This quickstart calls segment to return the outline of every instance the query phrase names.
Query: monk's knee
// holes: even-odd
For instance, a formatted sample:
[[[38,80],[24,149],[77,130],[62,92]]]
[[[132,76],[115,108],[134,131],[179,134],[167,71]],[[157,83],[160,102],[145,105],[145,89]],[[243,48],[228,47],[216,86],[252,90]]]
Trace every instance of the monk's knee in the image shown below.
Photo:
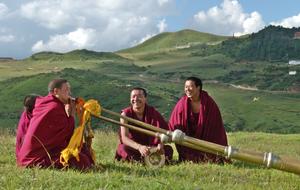
[[[123,144],[119,144],[116,153],[115,159],[120,160],[118,161],[123,160],[129,161],[133,160],[140,161],[141,159],[141,154],[136,150],[130,147]]]

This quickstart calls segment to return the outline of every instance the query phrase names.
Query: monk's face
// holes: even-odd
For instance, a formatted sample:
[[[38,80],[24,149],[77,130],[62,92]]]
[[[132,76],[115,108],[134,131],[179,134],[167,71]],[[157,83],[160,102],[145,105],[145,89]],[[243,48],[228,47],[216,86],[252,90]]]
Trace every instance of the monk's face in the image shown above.
[[[195,98],[197,99],[199,97],[200,91],[200,86],[196,87],[195,83],[193,82],[195,81],[187,80],[185,83],[185,85],[184,90],[187,97],[190,98],[194,99]]]
[[[142,111],[143,113],[144,109],[146,102],[146,98],[142,90],[132,90],[130,98],[130,101],[134,111],[140,112]]]
[[[71,93],[71,88],[69,83],[66,83],[62,84],[61,88],[55,88],[54,92],[56,97],[65,104],[67,104],[69,101]]]

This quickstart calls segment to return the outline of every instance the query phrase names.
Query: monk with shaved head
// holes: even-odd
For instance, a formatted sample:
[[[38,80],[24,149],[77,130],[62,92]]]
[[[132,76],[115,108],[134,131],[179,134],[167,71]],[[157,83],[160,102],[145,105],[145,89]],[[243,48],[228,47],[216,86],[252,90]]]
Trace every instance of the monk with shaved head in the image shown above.
[[[119,145],[118,145],[115,158],[118,160],[134,161],[143,161],[143,158],[148,155],[151,147],[157,147],[158,151],[160,151],[165,154],[167,161],[172,160],[173,151],[171,146],[160,143],[158,139],[136,131],[121,126],[120,128]],[[158,111],[153,107],[147,104],[147,93],[145,89],[138,87],[131,89],[130,97],[130,101],[131,105],[127,108],[123,109],[121,115],[129,117],[152,125],[160,128],[167,129],[168,127],[167,123]],[[128,122],[121,118],[120,121],[122,123],[126,123]],[[128,124],[135,125],[130,123]]]
[[[216,103],[208,93],[202,89],[202,82],[199,78],[195,77],[190,77],[185,80],[184,89],[185,95],[179,100],[174,108],[170,117],[169,124],[169,129],[172,131],[178,129],[184,132],[188,136],[207,141],[225,146],[229,145],[227,144],[227,138],[220,111]],[[176,148],[178,152],[179,156],[179,161],[205,162],[209,162],[222,163],[227,160],[222,157],[196,150],[179,145],[176,144]]]

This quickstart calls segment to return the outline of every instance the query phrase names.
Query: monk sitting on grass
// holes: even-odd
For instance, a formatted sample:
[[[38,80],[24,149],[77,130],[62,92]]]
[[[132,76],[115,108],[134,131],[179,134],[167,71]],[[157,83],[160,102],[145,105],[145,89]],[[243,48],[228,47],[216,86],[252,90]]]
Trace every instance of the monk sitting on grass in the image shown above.
[[[121,126],[120,129],[120,142],[117,148],[115,159],[120,160],[132,161],[133,160],[138,161],[142,161],[145,156],[149,155],[149,151],[151,147],[157,147],[157,150],[165,154],[167,162],[168,161],[172,160],[173,150],[170,145],[164,145],[160,143],[158,139],[136,131],[129,129],[125,127]],[[128,107],[122,110],[122,115],[147,123],[160,128],[167,129],[168,125],[163,118],[160,113],[146,103],[147,101],[147,93],[145,89],[137,87],[132,89],[130,96],[130,100],[131,106]],[[122,123],[126,123],[128,122],[121,118],[120,121]],[[135,125],[130,123],[128,124]]]
[[[30,95],[25,96],[23,103],[24,105],[24,110],[22,113],[19,121],[17,130],[16,135],[16,148],[15,152],[16,154],[16,158],[18,158],[18,156],[19,152],[24,140],[25,135],[28,129],[30,121],[32,117],[32,114],[37,96],[37,95],[32,94]]]
[[[49,83],[48,88],[49,94],[44,97],[38,97],[36,100],[35,106],[28,130],[26,134],[18,155],[17,162],[18,166],[29,167],[35,166],[42,167],[49,167],[62,168],[63,166],[60,162],[61,151],[66,148],[74,131],[75,123],[74,117],[75,113],[75,104],[70,102],[70,96],[71,92],[70,85],[66,79],[54,79]],[[80,170],[87,169],[93,166],[94,162],[87,148],[83,147],[82,148],[79,154],[80,159],[78,162],[73,156],[69,161],[69,166]]]

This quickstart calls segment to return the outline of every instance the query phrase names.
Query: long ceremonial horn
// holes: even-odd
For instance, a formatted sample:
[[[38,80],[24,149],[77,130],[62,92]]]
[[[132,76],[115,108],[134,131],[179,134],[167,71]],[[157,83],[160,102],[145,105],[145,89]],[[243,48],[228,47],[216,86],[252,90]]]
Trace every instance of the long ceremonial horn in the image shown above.
[[[160,138],[162,136],[160,136],[161,134],[160,133],[145,129],[132,125],[124,123],[122,123],[118,121],[105,117],[100,115],[101,116],[93,116],[100,119],[101,119],[105,121],[119,125],[121,125],[127,128],[143,133],[147,135]],[[211,151],[195,145],[187,142],[182,142],[178,144],[180,144],[194,149],[196,149],[202,151],[207,151],[211,153],[214,153],[214,151]],[[157,127],[152,126],[155,128]]]
[[[154,136],[158,136],[160,135],[154,132],[155,131],[171,137],[173,141],[177,144],[183,145],[191,148],[219,155],[225,156],[225,157],[244,161],[248,162],[253,163],[264,165],[268,168],[272,168],[293,173],[300,175],[300,161],[291,158],[285,157],[281,157],[270,152],[256,152],[247,150],[243,150],[229,146],[224,146],[187,136],[182,132],[180,130],[176,130],[172,132],[159,128],[153,126],[149,124],[130,118],[109,110],[102,108],[102,111],[115,116],[120,117],[130,122],[140,126],[147,129],[152,131],[142,131],[143,133]],[[128,124],[125,125],[115,121],[111,123],[122,125],[129,128]],[[134,131],[135,130],[141,130],[137,127],[130,125],[130,127],[135,127]]]

